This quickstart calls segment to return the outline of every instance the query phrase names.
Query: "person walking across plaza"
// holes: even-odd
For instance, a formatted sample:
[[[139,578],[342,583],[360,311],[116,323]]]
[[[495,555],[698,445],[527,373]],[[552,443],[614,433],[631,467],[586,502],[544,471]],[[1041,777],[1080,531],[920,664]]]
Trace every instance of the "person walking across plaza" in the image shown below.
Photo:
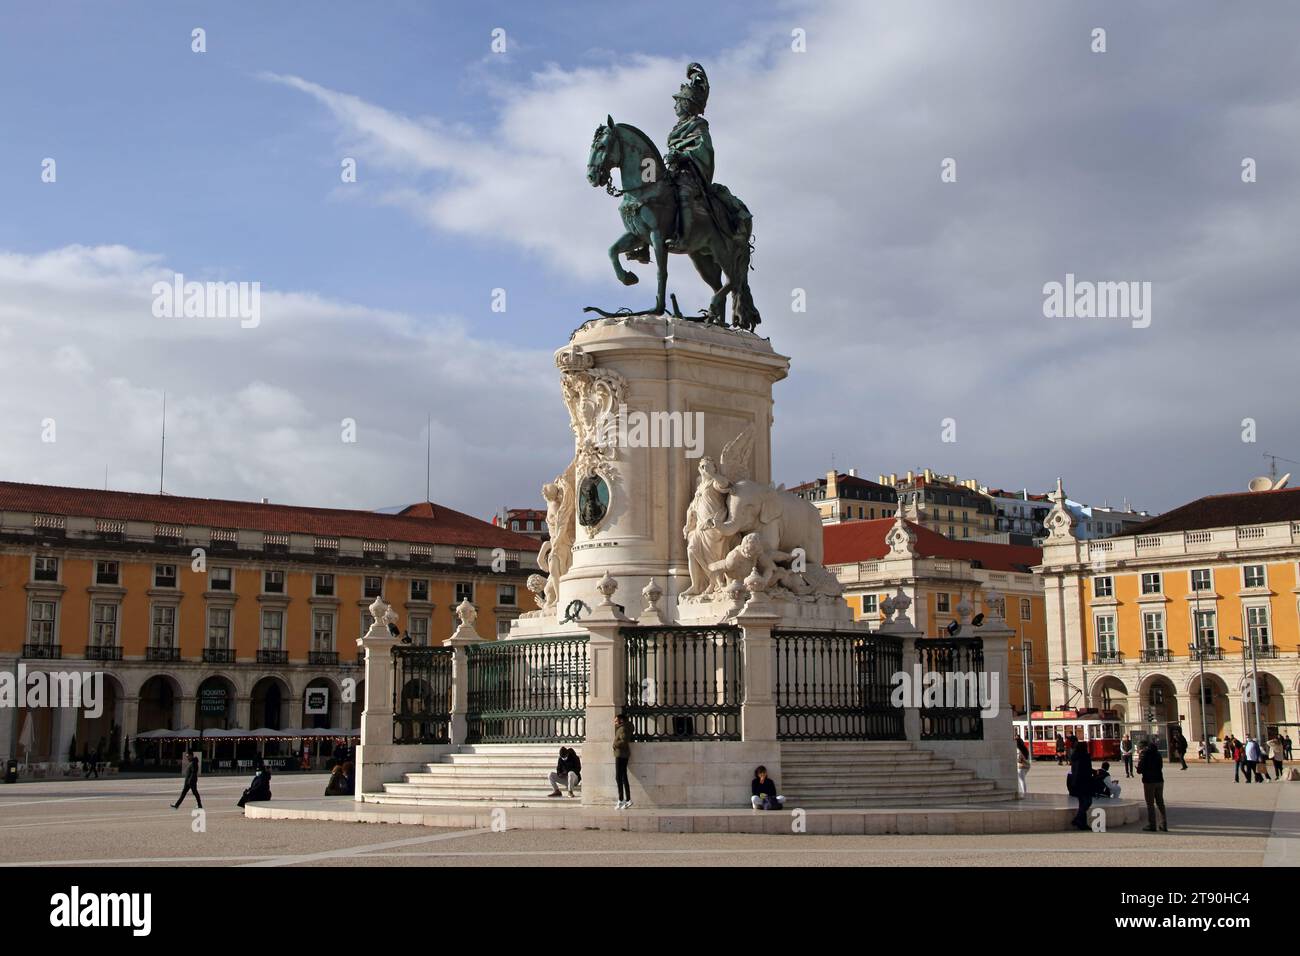
[[[1066,757],[1066,745],[1063,736],[1058,732],[1056,736],[1055,746],[1058,766],[1062,765],[1065,761]]]
[[[1240,775],[1244,767],[1245,751],[1243,743],[1234,737],[1229,738],[1232,749],[1232,756],[1234,763],[1234,783],[1240,783]],[[1247,777],[1247,783],[1251,779]]]
[[[618,714],[615,719],[615,728],[613,746],[615,757],[615,773],[618,796],[617,809],[629,809],[633,804],[627,770],[629,761],[632,736],[631,728],[622,714]]]
[[[1164,783],[1162,769],[1162,758],[1154,740],[1148,740],[1138,758],[1137,771],[1142,780],[1147,811],[1148,823],[1144,830],[1152,832],[1157,831],[1156,812],[1158,808],[1160,821],[1158,830],[1168,832],[1167,814],[1163,797]]]
[[[187,754],[188,762],[185,773],[183,790],[177,801],[171,805],[173,809],[177,809],[184,800],[187,794],[192,791],[198,806],[202,810],[201,798],[197,786],[197,782],[199,774],[199,758],[197,754]]]
[[[1284,747],[1284,760],[1291,760],[1293,747],[1292,741],[1288,733],[1282,738]]]
[[[1081,741],[1076,743],[1071,757],[1070,792],[1077,798],[1079,805],[1078,811],[1071,824],[1080,830],[1090,830],[1087,815],[1093,799],[1093,781],[1094,775],[1087,744]]]
[[[1262,777],[1257,768],[1262,760],[1261,748],[1253,735],[1248,734],[1245,746],[1244,761],[1247,782],[1262,782]]]
[[[1134,778],[1133,766],[1134,752],[1134,744],[1129,734],[1125,734],[1120,743],[1120,751],[1124,766],[1126,778]]]
[[[1180,762],[1182,771],[1188,769],[1185,757],[1188,748],[1188,744],[1187,740],[1180,730],[1175,730],[1172,736],[1171,743],[1171,762],[1176,759]]]
[[[1282,741],[1276,734],[1267,741],[1269,758],[1272,762],[1276,781],[1281,783],[1283,776],[1284,745]]]

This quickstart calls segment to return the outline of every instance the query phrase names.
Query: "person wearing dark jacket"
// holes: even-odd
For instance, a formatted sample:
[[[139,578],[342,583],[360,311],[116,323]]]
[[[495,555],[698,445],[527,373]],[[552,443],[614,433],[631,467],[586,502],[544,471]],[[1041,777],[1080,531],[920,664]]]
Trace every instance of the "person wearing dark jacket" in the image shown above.
[[[1087,815],[1093,799],[1093,770],[1087,744],[1081,741],[1075,743],[1071,758],[1070,791],[1079,802],[1079,809],[1072,822],[1075,829],[1090,830]]]
[[[777,794],[777,788],[774,780],[769,777],[765,766],[758,766],[755,771],[755,775],[751,783],[751,804],[754,810],[778,810],[784,805],[785,797]]]
[[[186,768],[183,790],[177,801],[171,805],[173,809],[177,809],[183,801],[189,792],[193,792],[198,807],[202,809],[201,797],[197,788],[197,781],[199,773],[199,758],[197,753],[188,755],[189,762]]]
[[[1156,832],[1156,810],[1159,810],[1160,821],[1159,830],[1168,832],[1167,817],[1163,796],[1162,758],[1158,748],[1153,740],[1147,740],[1137,762],[1137,771],[1142,779],[1148,819],[1148,825],[1142,829],[1152,832]]]
[[[556,798],[561,797],[560,783],[567,783],[567,791],[570,797],[575,797],[574,788],[580,785],[581,777],[581,761],[574,748],[560,747],[556,770],[549,774],[548,780],[554,791],[548,796]]]
[[[618,809],[630,808],[632,804],[630,785],[627,772],[632,738],[632,729],[623,715],[619,714],[615,719],[614,739],[612,744],[615,755],[615,767],[616,785],[618,789],[618,801],[616,805]]]
[[[331,772],[331,776],[328,782],[324,793],[326,796],[335,795],[343,795],[347,793],[346,782],[344,772],[344,767],[342,763],[336,763]]]
[[[269,801],[272,795],[270,785],[271,774],[269,769],[263,766],[259,766],[250,785],[243,793],[237,805],[242,808],[246,802],[256,802]]]

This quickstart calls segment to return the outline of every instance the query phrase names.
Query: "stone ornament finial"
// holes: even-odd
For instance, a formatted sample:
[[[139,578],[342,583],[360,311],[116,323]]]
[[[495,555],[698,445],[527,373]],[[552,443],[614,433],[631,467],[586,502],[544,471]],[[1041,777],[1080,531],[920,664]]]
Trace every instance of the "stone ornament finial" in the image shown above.
[[[382,596],[377,596],[368,609],[369,612],[375,625],[382,625],[387,623],[389,613],[394,613]]]
[[[893,605],[897,613],[895,620],[896,623],[911,624],[911,619],[906,615],[912,603],[912,599],[904,592],[900,584],[897,588],[893,601]]]
[[[455,612],[463,627],[473,629],[476,623],[477,615],[477,608],[466,599],[462,599],[459,605],[455,608]]]
[[[903,497],[899,496],[893,525],[886,536],[886,541],[891,557],[904,557],[913,558],[917,557],[916,544],[917,539],[916,535],[906,521],[903,514]]]
[[[608,568],[596,586],[597,591],[602,595],[601,607],[615,607],[616,605],[612,599],[618,588],[618,581],[610,573]]]
[[[880,602],[879,607],[883,614],[883,623],[891,623],[895,610],[895,603],[892,596],[887,596]]]
[[[984,605],[987,609],[986,618],[990,623],[997,622],[1001,623],[1005,617],[1005,598],[997,589],[991,589],[985,593]]]
[[[1064,491],[1062,479],[1058,477],[1055,491],[1049,495],[1049,500],[1053,501],[1053,506],[1044,521],[1044,525],[1048,532],[1048,541],[1059,542],[1075,539],[1074,529],[1077,524],[1077,519],[1066,504],[1066,496]]]
[[[639,623],[643,625],[657,625],[667,623],[664,619],[660,605],[664,591],[652,577],[641,592],[643,600],[643,608],[639,618]]]
[[[968,626],[973,616],[973,606],[970,599],[963,590],[960,596],[960,599],[955,609],[957,613],[959,622],[964,629]]]

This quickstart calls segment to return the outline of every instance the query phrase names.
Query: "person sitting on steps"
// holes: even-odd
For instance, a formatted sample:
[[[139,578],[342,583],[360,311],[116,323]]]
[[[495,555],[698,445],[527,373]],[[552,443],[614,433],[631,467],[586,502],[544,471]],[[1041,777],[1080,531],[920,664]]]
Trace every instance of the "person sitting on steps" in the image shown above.
[[[581,777],[581,763],[579,757],[574,749],[561,746],[555,771],[549,774],[549,782],[554,791],[548,797],[557,798],[561,797],[560,783],[566,783],[569,797],[575,797],[574,789],[580,785]]]
[[[781,809],[785,801],[785,796],[778,795],[775,781],[768,776],[766,767],[761,765],[756,768],[754,777],[751,783],[751,804],[754,810],[776,810]]]

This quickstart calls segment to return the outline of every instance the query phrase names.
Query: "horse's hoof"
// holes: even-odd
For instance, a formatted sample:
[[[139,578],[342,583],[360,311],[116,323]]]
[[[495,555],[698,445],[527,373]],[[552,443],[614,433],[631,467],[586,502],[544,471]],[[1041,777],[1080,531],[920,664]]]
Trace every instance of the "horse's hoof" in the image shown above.
[[[622,283],[627,286],[629,286],[637,284],[639,280],[637,275],[632,273],[625,273],[621,278]]]

